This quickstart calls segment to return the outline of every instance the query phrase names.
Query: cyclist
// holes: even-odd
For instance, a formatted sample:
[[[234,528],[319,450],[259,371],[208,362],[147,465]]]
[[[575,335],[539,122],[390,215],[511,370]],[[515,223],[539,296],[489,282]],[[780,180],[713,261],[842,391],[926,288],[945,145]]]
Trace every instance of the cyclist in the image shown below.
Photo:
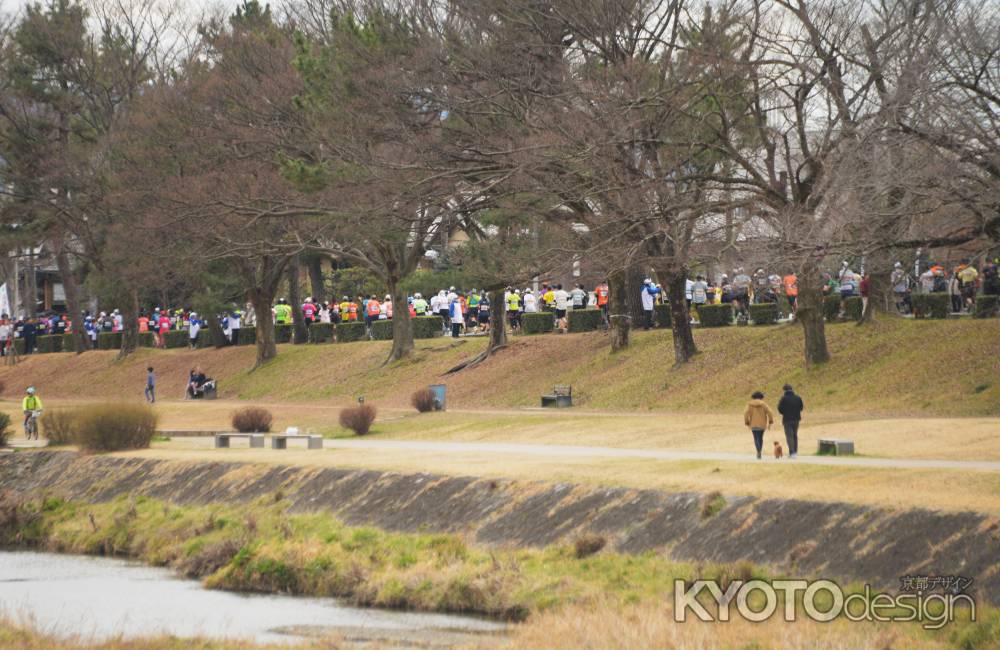
[[[43,408],[41,399],[36,395],[36,391],[34,387],[27,387],[26,394],[22,401],[22,408],[25,417],[24,422],[24,427],[26,438],[31,439],[33,433],[36,440],[38,439],[37,422],[36,418],[40,415]]]

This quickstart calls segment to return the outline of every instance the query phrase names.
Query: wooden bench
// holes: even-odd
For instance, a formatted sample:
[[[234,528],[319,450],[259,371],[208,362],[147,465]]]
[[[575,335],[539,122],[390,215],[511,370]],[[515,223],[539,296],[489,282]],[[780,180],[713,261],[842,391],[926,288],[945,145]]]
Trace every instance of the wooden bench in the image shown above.
[[[296,434],[285,433],[281,434],[275,434],[271,436],[271,445],[272,449],[287,449],[287,443],[289,439],[304,439],[307,443],[307,449],[323,449],[323,438],[321,435],[305,434]]]
[[[230,438],[248,438],[250,448],[264,448],[264,434],[260,433],[248,433],[228,432],[226,433],[215,433],[214,438],[215,448],[230,448]]]
[[[844,455],[853,455],[855,452],[853,441],[832,439],[819,439],[819,455],[833,455],[837,456]]]
[[[572,389],[570,385],[554,385],[552,395],[541,395],[541,407],[550,407],[563,408],[572,406]]]

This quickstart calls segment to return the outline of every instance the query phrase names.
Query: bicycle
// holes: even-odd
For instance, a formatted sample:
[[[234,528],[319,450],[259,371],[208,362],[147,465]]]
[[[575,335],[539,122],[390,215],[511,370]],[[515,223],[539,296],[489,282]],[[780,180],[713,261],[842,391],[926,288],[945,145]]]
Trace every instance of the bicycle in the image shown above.
[[[39,409],[30,411],[25,420],[24,426],[26,439],[31,440],[33,436],[34,440],[38,440],[38,420],[43,412]]]

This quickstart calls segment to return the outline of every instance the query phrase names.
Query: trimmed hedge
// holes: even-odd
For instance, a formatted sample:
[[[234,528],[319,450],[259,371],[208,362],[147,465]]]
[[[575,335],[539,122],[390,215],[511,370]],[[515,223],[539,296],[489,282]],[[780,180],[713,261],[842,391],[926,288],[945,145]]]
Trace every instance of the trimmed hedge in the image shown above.
[[[670,328],[672,323],[671,318],[670,304],[658,304],[654,306],[654,313],[655,323],[657,327],[666,328]]]
[[[371,336],[372,340],[392,340],[393,336],[393,323],[391,319],[373,321],[371,328]]]
[[[253,327],[242,327],[239,331],[237,345],[256,345],[256,329]]]
[[[312,323],[308,329],[309,343],[327,343],[332,341],[334,336],[334,325],[331,323]]]
[[[154,333],[148,331],[138,333],[138,347],[155,347],[156,342],[156,338]]]
[[[189,347],[190,343],[189,332],[186,330],[170,330],[164,334],[164,341],[166,349],[173,349]]]
[[[98,336],[98,348],[102,350],[112,350],[121,348],[122,338],[122,332],[101,332]]]
[[[413,324],[413,334],[415,339],[427,339],[442,336],[443,332],[442,327],[442,319],[438,316],[424,316],[412,318]]]
[[[585,309],[581,310],[570,310],[568,313],[568,332],[579,332],[594,331],[602,328],[602,317],[600,309]]]
[[[937,292],[926,294],[912,294],[912,305],[915,318],[926,318],[943,319],[947,318],[951,310],[951,298],[949,294],[945,292]]]
[[[275,336],[275,342],[278,344],[291,342],[293,334],[293,325],[276,325],[274,326]]]
[[[723,303],[721,304],[709,304],[701,305],[697,310],[701,326],[706,327],[718,327],[731,325],[733,321],[733,308],[731,303]]]
[[[839,316],[841,303],[841,296],[832,294],[824,297],[823,308],[824,316],[825,320],[832,322],[837,320]]]
[[[343,343],[364,340],[367,338],[366,326],[363,322],[355,321],[351,322],[337,324],[334,331],[336,342]]]
[[[14,341],[14,348],[15,352],[19,355],[25,355],[25,342],[23,338],[15,338]]]
[[[859,296],[853,296],[848,298],[844,302],[844,307],[845,319],[851,321],[860,321],[863,315],[863,298]]]
[[[36,341],[36,346],[38,353],[56,353],[62,351],[63,335],[44,335],[38,337]]]
[[[978,318],[994,317],[1000,314],[1000,297],[993,295],[984,295],[976,296],[974,316]]]
[[[62,338],[61,347],[62,351],[71,352],[75,352],[75,349],[73,339],[73,335],[69,333],[60,335]],[[90,346],[90,341],[88,336],[87,343],[88,349]]]
[[[538,334],[552,332],[554,328],[554,317],[552,312],[538,312],[534,313],[525,313],[521,315],[521,332],[524,334]]]
[[[779,316],[779,306],[775,303],[760,303],[750,305],[749,310],[751,319],[754,325],[769,325],[777,323]]]

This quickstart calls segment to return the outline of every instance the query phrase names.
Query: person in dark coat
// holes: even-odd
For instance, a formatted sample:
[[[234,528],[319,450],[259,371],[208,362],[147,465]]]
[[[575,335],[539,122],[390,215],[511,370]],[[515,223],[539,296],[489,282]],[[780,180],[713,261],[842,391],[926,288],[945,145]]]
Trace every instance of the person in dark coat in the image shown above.
[[[785,384],[783,388],[784,392],[776,408],[781,415],[790,459],[797,457],[798,443],[798,430],[804,405],[801,397],[795,394],[791,385]]]

